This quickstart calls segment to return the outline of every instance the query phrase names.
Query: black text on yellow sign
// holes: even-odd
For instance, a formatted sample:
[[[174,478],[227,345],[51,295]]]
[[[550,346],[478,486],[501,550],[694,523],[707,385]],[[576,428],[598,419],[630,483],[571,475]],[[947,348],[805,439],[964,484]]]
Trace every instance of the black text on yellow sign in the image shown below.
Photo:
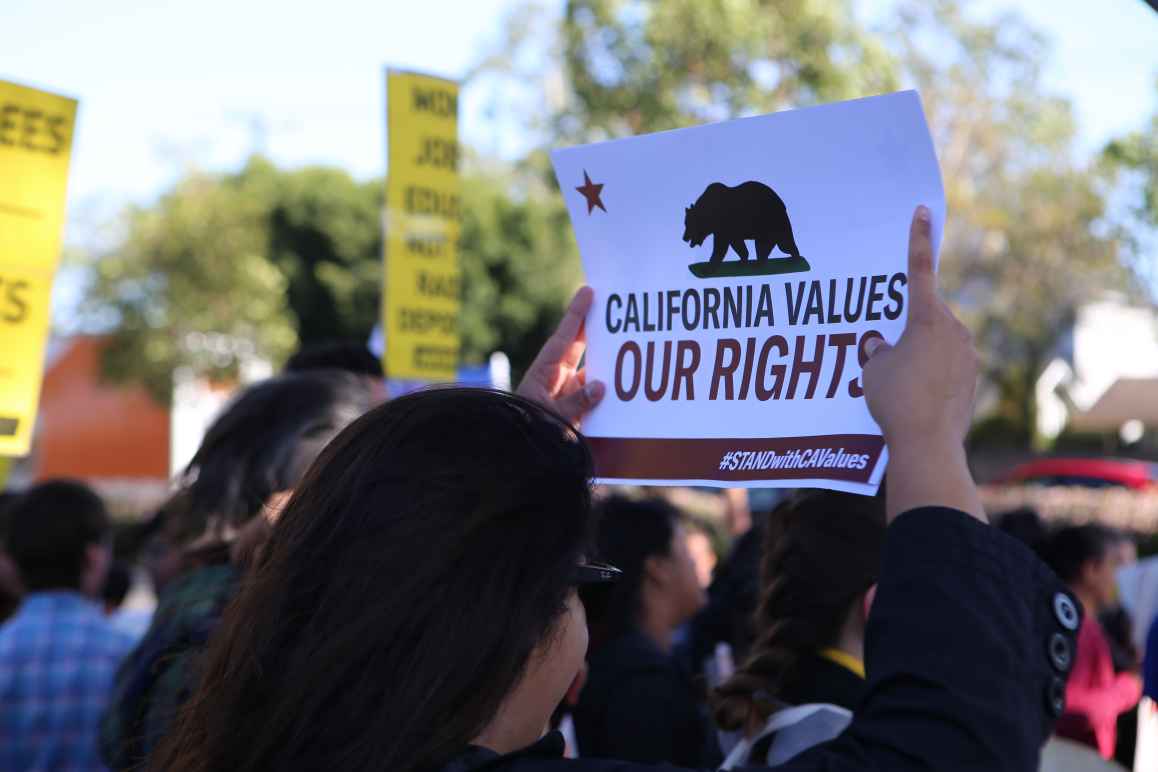
[[[0,455],[23,455],[29,451],[40,389],[45,343],[48,331],[52,282],[58,261],[64,220],[67,178],[77,105],[75,100],[0,80]]]
[[[461,213],[457,120],[458,84],[427,75],[390,70],[387,74],[388,174],[387,178],[383,325],[385,336],[385,369],[389,378],[438,382],[453,380],[459,363],[461,276],[458,253]]]

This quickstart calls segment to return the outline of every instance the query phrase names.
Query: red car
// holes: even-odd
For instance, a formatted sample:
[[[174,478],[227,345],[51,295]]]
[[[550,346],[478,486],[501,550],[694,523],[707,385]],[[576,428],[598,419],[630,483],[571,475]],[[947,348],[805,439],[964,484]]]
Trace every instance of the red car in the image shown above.
[[[1094,487],[1125,487],[1137,490],[1148,489],[1158,484],[1158,464],[1138,460],[1103,458],[1045,458],[1021,464],[1000,481],[1006,484],[1025,484]]]

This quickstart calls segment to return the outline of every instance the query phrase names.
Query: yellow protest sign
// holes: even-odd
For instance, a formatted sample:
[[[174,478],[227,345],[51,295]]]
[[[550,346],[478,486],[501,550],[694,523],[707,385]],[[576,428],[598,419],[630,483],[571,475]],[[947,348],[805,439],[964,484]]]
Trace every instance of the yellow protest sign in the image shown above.
[[[459,322],[461,274],[457,251],[461,216],[457,115],[458,85],[450,80],[390,69],[387,73],[388,166],[384,249],[383,328],[385,335],[385,370],[388,378],[434,382],[453,380],[459,360],[460,340]]]
[[[39,395],[45,343],[48,331],[52,281],[59,258],[64,220],[67,178],[77,105],[75,100],[0,80],[0,455],[23,455],[29,451]]]

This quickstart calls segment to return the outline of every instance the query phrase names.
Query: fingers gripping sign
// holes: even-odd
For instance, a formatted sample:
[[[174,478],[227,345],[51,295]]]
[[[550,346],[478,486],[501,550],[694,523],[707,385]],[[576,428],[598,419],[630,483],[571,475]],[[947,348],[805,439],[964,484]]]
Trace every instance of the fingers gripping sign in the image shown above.
[[[883,430],[890,452],[890,510],[903,507],[904,493],[921,485],[920,495],[946,498],[945,503],[970,512],[980,512],[964,460],[963,441],[969,427],[978,372],[978,358],[970,334],[940,297],[934,267],[929,209],[923,206],[917,208],[910,229],[908,260],[909,314],[905,330],[894,347],[879,339],[866,346],[870,358],[864,367],[865,394],[871,414]],[[894,488],[904,488],[894,497]]]
[[[590,287],[582,287],[577,291],[557,328],[536,357],[517,389],[518,394],[550,407],[578,428],[583,417],[599,403],[605,392],[604,384],[599,381],[587,382],[581,364],[586,347],[584,321],[593,301],[594,293]]]

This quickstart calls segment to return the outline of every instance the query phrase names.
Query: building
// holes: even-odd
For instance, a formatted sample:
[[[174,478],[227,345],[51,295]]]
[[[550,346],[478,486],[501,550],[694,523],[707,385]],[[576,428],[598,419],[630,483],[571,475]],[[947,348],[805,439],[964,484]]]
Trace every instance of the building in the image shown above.
[[[1087,305],[1079,310],[1072,328],[1063,336],[1056,355],[1044,369],[1036,384],[1037,432],[1044,439],[1053,440],[1064,430],[1097,433],[1119,433],[1127,443],[1139,439],[1146,428],[1158,429],[1158,314],[1151,308],[1128,305],[1120,296],[1108,296],[1101,301]]]

